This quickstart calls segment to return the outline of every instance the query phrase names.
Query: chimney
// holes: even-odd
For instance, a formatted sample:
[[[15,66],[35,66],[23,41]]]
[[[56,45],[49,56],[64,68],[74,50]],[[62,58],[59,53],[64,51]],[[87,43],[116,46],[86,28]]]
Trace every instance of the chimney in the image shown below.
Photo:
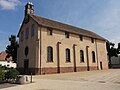
[[[25,16],[29,14],[32,15],[34,15],[34,6],[32,2],[28,2],[25,6]]]

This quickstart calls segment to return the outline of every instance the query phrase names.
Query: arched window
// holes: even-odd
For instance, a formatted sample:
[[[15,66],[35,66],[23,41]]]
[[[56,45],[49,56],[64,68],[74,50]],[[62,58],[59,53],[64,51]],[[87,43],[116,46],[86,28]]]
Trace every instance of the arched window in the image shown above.
[[[35,25],[33,24],[32,23],[31,30],[31,36],[34,36]]]
[[[53,62],[53,48],[50,46],[48,46],[47,49],[47,61],[49,62]]]
[[[84,62],[84,54],[83,50],[80,50],[80,62]]]
[[[25,37],[27,40],[29,36],[29,28],[26,28]]]
[[[95,53],[96,52],[92,51],[92,62],[95,63]]]
[[[66,62],[70,62],[70,49],[67,48],[66,51]]]
[[[22,30],[20,38],[21,40],[22,42],[24,38],[24,32]]]

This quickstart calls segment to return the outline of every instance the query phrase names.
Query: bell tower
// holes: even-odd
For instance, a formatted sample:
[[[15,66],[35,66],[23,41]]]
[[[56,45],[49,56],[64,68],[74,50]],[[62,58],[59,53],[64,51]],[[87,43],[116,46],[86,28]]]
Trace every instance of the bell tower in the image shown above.
[[[34,7],[33,3],[29,2],[25,5],[25,16],[29,14],[32,15],[34,15]]]

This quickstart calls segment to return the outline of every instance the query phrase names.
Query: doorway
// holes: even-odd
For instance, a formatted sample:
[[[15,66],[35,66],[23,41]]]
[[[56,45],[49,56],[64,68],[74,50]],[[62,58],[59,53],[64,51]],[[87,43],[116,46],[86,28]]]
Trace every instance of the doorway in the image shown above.
[[[29,59],[25,59],[24,62],[24,73],[25,75],[29,74]]]
[[[100,66],[101,70],[103,69],[101,60],[100,62]]]

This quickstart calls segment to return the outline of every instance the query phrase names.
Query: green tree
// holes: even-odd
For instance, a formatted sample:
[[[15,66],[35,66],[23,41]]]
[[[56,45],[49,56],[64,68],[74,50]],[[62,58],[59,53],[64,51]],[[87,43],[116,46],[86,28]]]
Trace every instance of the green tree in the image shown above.
[[[118,43],[117,53],[120,54],[120,43]]]
[[[109,58],[109,68],[111,68],[111,57],[115,56],[118,57],[118,49],[114,47],[115,44],[111,42],[107,41],[106,45],[107,47],[107,54]]]
[[[18,44],[16,40],[16,36],[15,35],[11,35],[10,39],[9,37],[10,45],[9,44],[6,48],[6,52],[7,54],[6,59],[10,57],[12,57],[13,60],[16,64],[17,58],[17,50]]]
[[[16,79],[16,78],[19,74],[19,72],[14,68],[9,68],[5,74],[5,79]]]

